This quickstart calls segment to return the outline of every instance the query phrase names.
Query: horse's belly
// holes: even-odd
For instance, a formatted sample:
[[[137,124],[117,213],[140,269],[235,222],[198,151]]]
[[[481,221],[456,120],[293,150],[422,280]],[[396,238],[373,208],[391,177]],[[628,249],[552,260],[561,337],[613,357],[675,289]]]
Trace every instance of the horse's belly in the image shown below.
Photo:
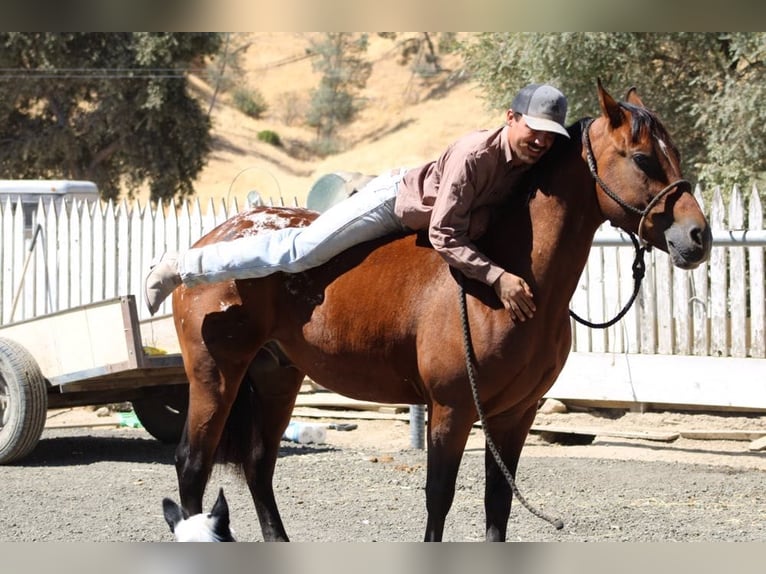
[[[367,313],[349,313],[343,323],[321,321],[319,316],[303,326],[299,337],[282,345],[290,359],[315,382],[340,394],[361,400],[388,403],[400,403],[415,404],[423,401],[415,350],[396,326],[378,322],[372,327]]]
[[[306,352],[298,355],[297,363],[308,377],[320,385],[342,395],[361,400],[392,404],[392,403],[415,404],[424,402],[419,383],[415,377],[407,377],[392,367],[392,361],[372,360],[368,357],[338,356],[317,353]]]

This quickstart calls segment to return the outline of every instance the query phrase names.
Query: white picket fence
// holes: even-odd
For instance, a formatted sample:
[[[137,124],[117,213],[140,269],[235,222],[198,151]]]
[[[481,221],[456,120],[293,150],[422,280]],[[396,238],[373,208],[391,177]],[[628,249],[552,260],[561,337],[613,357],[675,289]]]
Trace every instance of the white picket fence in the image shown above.
[[[713,230],[714,242],[710,260],[696,270],[686,271],[675,268],[666,254],[654,250],[646,256],[646,274],[633,309],[615,326],[602,330],[588,328],[573,322],[573,350],[583,352],[631,353],[723,357],[766,357],[764,285],[764,249],[766,237],[763,226],[763,211],[757,188],[753,188],[748,198],[746,212],[741,191],[735,187],[726,206],[719,188],[714,191],[712,203],[706,212]],[[614,317],[633,292],[632,264],[635,253],[632,244],[625,235],[620,247],[614,246],[616,232],[604,229],[598,233],[577,290],[570,306],[577,314],[594,322],[602,322]],[[696,198],[705,208],[698,188]]]
[[[35,229],[26,228],[21,208],[8,202],[0,204],[0,291],[2,298],[0,325],[127,294],[135,294],[140,301],[142,280],[152,258],[165,250],[184,248],[239,210],[236,202],[229,203],[211,201],[204,207],[197,201],[185,202],[176,209],[156,210],[138,203],[74,204],[64,208],[39,204]],[[757,189],[753,188],[747,199],[747,212],[740,189],[734,188],[727,207],[718,188],[708,212],[715,233],[711,261],[690,273],[673,268],[665,254],[653,250],[646,256],[646,274],[636,304],[617,325],[603,330],[595,330],[573,323],[573,350],[586,353],[617,353],[766,358],[764,307],[764,257],[763,212]],[[613,317],[630,297],[633,284],[631,267],[634,254],[632,244],[607,227],[599,232],[571,306],[581,316],[597,323]],[[138,306],[142,318],[149,317],[142,303]],[[171,311],[167,302],[162,311]]]

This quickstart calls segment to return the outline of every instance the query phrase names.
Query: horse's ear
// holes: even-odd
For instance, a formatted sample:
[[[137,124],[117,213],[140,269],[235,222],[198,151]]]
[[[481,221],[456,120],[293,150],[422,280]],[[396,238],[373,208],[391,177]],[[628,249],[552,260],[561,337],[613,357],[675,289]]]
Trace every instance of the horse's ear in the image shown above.
[[[645,107],[641,99],[638,95],[635,85],[628,90],[625,99],[627,102],[640,107]]]
[[[229,518],[229,511],[228,504],[224,495],[222,487],[221,489],[220,487],[218,496],[210,514],[216,517],[225,519],[228,524]]]
[[[606,91],[601,82],[600,78],[597,79],[599,101],[600,107],[603,115],[608,118],[612,129],[615,129],[623,124],[624,118],[623,113],[617,101]]]

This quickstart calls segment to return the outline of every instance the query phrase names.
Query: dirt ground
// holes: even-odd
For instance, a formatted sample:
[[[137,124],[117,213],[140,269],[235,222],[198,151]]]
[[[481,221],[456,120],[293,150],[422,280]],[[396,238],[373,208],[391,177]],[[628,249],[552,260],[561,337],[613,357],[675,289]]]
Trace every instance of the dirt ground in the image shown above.
[[[670,461],[694,464],[705,464],[766,471],[766,450],[755,450],[757,438],[766,435],[766,414],[730,413],[721,412],[707,413],[671,411],[647,412],[632,412],[621,409],[593,409],[577,412],[538,414],[522,456],[536,457],[568,455],[589,458],[606,458],[624,460]],[[399,415],[399,419],[367,420],[354,417],[354,411],[339,411],[339,417],[315,417],[297,416],[294,420],[320,425],[343,423],[356,425],[352,431],[327,430],[326,435],[327,444],[341,448],[379,449],[384,453],[410,449],[413,445],[410,427],[405,415]],[[48,427],[118,428],[121,424],[119,412],[107,408],[84,407],[49,411]],[[590,444],[562,444],[568,435],[544,435],[541,430],[546,428],[597,433]],[[485,436],[478,426],[471,433],[466,448],[470,450],[484,449]],[[655,440],[635,438],[645,432],[657,436],[678,434],[674,439]],[[356,411],[361,418],[365,411]],[[727,435],[737,438],[727,440]]]
[[[537,435],[529,436],[516,477],[521,492],[532,505],[564,521],[564,528],[558,531],[514,502],[509,523],[509,541],[763,541],[766,537],[766,499],[762,493],[766,467],[766,452],[750,450],[751,440],[703,440],[684,438],[663,442],[608,436],[617,432],[704,429],[748,432],[753,436],[766,432],[766,418],[669,413],[598,413],[540,414],[535,426],[600,427],[605,434],[587,445],[550,444]],[[4,495],[0,504],[0,541],[173,541],[162,516],[161,499],[167,496],[177,499],[173,446],[154,440],[141,428],[120,427],[115,412],[100,416],[89,408],[50,412],[49,424],[35,450],[24,461],[0,467]],[[401,542],[422,540],[425,522],[425,451],[410,447],[410,429],[407,420],[367,420],[345,418],[305,419],[315,423],[357,424],[353,431],[326,430],[326,444],[298,444],[283,440],[275,478],[275,493],[291,540],[317,542]],[[479,541],[483,539],[483,434],[478,427],[470,437],[459,473],[455,497],[445,530],[446,541]],[[232,524],[239,541],[262,540],[249,492],[238,473],[226,467],[215,468],[204,501],[210,507],[220,487],[224,489],[231,510]]]

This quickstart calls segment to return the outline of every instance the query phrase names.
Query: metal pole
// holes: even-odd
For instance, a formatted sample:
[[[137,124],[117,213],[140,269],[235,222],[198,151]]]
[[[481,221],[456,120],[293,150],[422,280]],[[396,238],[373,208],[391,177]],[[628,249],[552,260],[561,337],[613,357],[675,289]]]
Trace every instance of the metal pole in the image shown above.
[[[766,246],[766,230],[750,230],[746,229],[736,230],[724,230],[721,229],[712,231],[713,246],[745,246],[749,247]],[[628,246],[632,245],[630,238],[627,234],[619,230],[600,230],[594,235],[593,245],[600,247],[617,247],[625,245]]]
[[[42,230],[42,225],[37,224],[24,262],[19,284],[16,291],[13,301],[9,319],[12,323],[15,313],[22,291],[27,270],[36,245],[36,243],[38,236]]]
[[[423,405],[417,404],[409,406],[410,424],[410,444],[411,448],[420,449],[424,449],[424,434],[425,406]]]

